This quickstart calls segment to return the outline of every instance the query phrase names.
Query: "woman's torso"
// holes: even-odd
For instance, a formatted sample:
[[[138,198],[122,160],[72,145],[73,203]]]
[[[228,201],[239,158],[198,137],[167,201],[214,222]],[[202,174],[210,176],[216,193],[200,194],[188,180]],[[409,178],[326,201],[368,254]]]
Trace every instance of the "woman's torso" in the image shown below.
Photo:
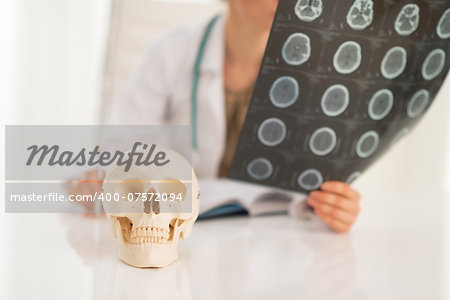
[[[148,49],[141,63],[122,92],[113,102],[110,123],[115,124],[140,125],[182,125],[191,126],[191,93],[193,78],[193,70],[200,43],[209,19],[189,26],[175,29],[165,33],[155,40]],[[199,177],[216,177],[219,173],[220,165],[224,155],[227,136],[226,105],[224,93],[223,67],[224,61],[224,26],[225,18],[221,17],[214,26],[208,39],[200,67],[196,114],[198,145],[198,151],[193,150],[192,161],[195,171]]]

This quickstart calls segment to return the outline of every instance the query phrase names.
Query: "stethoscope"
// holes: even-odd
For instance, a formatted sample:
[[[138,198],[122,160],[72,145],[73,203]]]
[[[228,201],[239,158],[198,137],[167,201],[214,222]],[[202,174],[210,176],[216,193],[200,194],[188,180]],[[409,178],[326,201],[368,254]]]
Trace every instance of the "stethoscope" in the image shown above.
[[[197,104],[198,90],[200,78],[200,69],[204,55],[205,49],[212,30],[214,26],[218,20],[221,16],[220,14],[212,18],[208,23],[200,43],[195,62],[193,70],[193,78],[191,92],[191,119],[192,141],[192,147],[195,152],[198,151],[198,145],[197,122]]]

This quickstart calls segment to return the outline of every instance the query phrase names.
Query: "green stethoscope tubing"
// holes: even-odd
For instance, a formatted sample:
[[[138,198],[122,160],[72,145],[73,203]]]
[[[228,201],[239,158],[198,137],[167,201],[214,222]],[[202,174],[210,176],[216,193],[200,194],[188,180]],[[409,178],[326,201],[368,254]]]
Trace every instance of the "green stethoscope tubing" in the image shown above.
[[[217,21],[221,16],[220,14],[212,18],[209,22],[206,28],[200,43],[195,62],[193,72],[193,77],[191,93],[191,117],[192,139],[192,144],[193,150],[198,150],[197,120],[197,104],[198,90],[200,78],[200,70],[201,64],[203,59],[206,46],[212,30]]]

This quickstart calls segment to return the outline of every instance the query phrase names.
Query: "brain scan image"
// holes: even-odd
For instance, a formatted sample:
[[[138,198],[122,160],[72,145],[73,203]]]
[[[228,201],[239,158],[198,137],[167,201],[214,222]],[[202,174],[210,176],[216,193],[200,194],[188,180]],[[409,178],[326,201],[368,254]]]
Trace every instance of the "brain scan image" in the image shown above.
[[[371,98],[368,107],[368,114],[372,120],[380,120],[386,117],[390,113],[394,103],[394,97],[392,91],[385,89],[381,89],[374,94]]]
[[[314,21],[316,19],[322,14],[323,6],[322,0],[298,0],[296,5],[295,8],[295,13],[300,20],[308,22]]]
[[[431,80],[435,78],[441,73],[444,67],[445,63],[446,56],[445,52],[441,49],[435,49],[429,53],[424,62],[422,68],[422,74],[423,78],[427,80]]]
[[[323,178],[319,170],[313,169],[307,169],[298,176],[298,180],[297,181],[300,187],[301,187],[306,190],[313,190],[318,188],[322,185],[323,181]]]
[[[378,134],[374,131],[369,131],[365,133],[357,140],[356,149],[356,153],[359,157],[364,158],[366,158],[370,156],[377,150],[379,143],[379,138]]]
[[[290,106],[294,104],[298,100],[299,94],[299,85],[295,78],[288,76],[282,76],[273,83],[269,93],[270,99],[273,105],[279,108],[285,108]]]
[[[333,61],[335,70],[339,73],[344,74],[348,74],[353,72],[358,69],[360,65],[362,57],[361,56],[361,49],[360,45],[356,42],[352,41],[347,41],[340,45],[336,52],[334,56],[334,60]]]
[[[284,139],[286,135],[286,126],[282,120],[275,118],[269,118],[263,122],[260,126],[258,130],[258,137],[261,142],[262,143],[267,146],[275,146],[281,143]]]
[[[308,36],[302,33],[295,33],[290,35],[284,44],[282,50],[282,55],[285,62],[290,65],[300,65],[304,63],[309,59],[311,52],[310,40]]]
[[[322,110],[324,114],[331,117],[335,117],[339,115],[344,112],[349,104],[349,92],[347,88],[343,85],[338,84],[330,87],[326,90],[322,97],[321,104]]]
[[[271,176],[273,169],[272,165],[268,159],[262,158],[256,158],[250,162],[247,168],[247,173],[248,171],[249,176],[256,180],[263,180],[268,178]]]
[[[429,92],[426,90],[422,89],[417,92],[412,96],[407,105],[407,114],[410,118],[414,118],[423,113],[429,102]]]
[[[344,181],[349,184],[351,184],[352,183],[361,176],[361,172],[357,171],[352,173],[347,177],[348,178]]]
[[[372,22],[374,13],[373,10],[373,0],[355,0],[350,9],[347,15],[346,19],[349,26],[353,29],[358,30],[362,30],[368,27]]]
[[[406,66],[407,62],[407,53],[405,49],[401,47],[396,46],[387,51],[381,63],[381,72],[384,77],[388,79],[393,79],[397,77],[402,74]]]
[[[365,174],[367,169],[420,124],[420,120],[426,115],[448,74],[450,63],[450,1],[421,0],[413,1],[373,0],[337,0],[333,1],[303,0],[284,0],[279,2],[267,46],[229,173],[229,178],[282,189],[304,193],[319,189],[322,183],[328,181],[342,181],[350,184]]]
[[[332,152],[336,146],[337,138],[336,134],[332,129],[327,127],[323,127],[316,130],[312,135],[310,139],[309,144],[310,149],[315,155],[320,156],[324,156]]]
[[[439,37],[443,39],[447,39],[450,38],[450,9],[447,9],[443,14],[440,19],[437,26],[436,31]]]
[[[419,25],[419,21],[420,15],[419,17],[420,8],[415,4],[407,4],[402,8],[397,17],[395,21],[395,29],[398,34],[404,36],[409,35],[417,29]]]

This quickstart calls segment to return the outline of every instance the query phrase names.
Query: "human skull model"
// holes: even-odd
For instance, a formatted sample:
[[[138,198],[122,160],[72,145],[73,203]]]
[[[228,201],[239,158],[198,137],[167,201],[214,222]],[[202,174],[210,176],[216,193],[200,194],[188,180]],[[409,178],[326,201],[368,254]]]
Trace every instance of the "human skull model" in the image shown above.
[[[165,152],[169,161],[166,165],[160,166],[151,165],[146,166],[134,164],[127,173],[124,166],[117,167],[106,175],[103,185],[103,204],[112,228],[112,232],[118,241],[119,258],[131,266],[140,267],[166,267],[178,258],[177,244],[180,237],[184,239],[191,233],[193,224],[198,216],[200,195],[198,183],[194,172],[190,164],[179,154],[171,150],[158,146],[156,150]]]

